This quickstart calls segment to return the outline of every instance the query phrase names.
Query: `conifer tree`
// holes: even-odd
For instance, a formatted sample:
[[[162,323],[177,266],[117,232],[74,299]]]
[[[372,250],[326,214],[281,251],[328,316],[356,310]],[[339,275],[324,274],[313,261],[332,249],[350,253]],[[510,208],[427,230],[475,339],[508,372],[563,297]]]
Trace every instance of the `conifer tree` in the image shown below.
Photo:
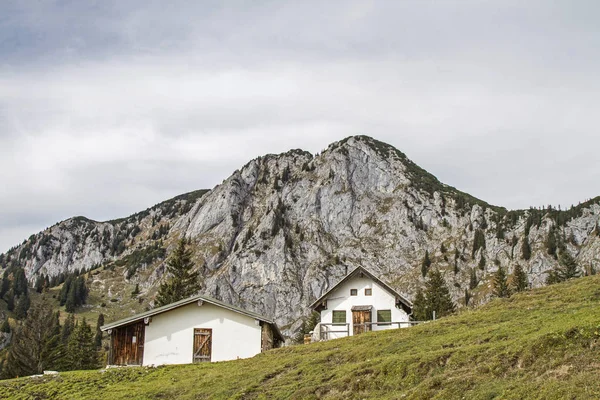
[[[22,294],[24,295],[19,296],[15,307],[15,315],[17,319],[22,320],[26,318],[27,317],[27,313],[30,307],[30,300],[28,295],[26,294]]]
[[[9,323],[8,318],[6,318],[3,323],[1,327],[0,328],[0,332],[6,333],[10,333],[11,332],[11,328]]]
[[[485,235],[481,229],[477,229],[475,232],[472,253],[472,257],[475,257],[476,252],[481,248],[485,249],[486,247]]]
[[[65,345],[67,344],[70,336],[73,330],[75,325],[75,321],[74,316],[73,314],[69,314],[66,319],[63,326],[62,325],[61,336],[61,342]]]
[[[192,261],[192,254],[190,250],[186,248],[187,244],[185,237],[179,240],[177,247],[167,262],[167,272],[170,276],[167,281],[160,285],[156,301],[158,306],[169,304],[196,294],[200,289],[199,276],[198,272],[192,272],[194,265]]]
[[[476,272],[474,268],[471,268],[470,274],[469,289],[473,290],[474,289],[477,287],[479,282],[477,276]]]
[[[7,358],[7,362],[5,370],[3,371],[6,377],[11,377],[27,375],[38,374],[55,365],[58,357],[57,346],[59,338],[57,334],[58,331],[54,322],[58,320],[53,315],[52,306],[43,297],[41,300],[34,303],[30,309],[28,317],[24,320],[23,324],[15,329],[13,338]]]
[[[102,345],[102,332],[101,328],[104,324],[104,316],[101,312],[98,317],[96,327],[95,344],[98,349],[100,349]]]
[[[14,292],[11,288],[6,295],[5,298],[6,298],[7,306],[7,310],[10,311],[14,311],[15,305],[15,297]]]
[[[449,290],[443,277],[440,271],[436,269],[429,272],[429,278],[425,285],[425,298],[427,319],[433,319],[433,312],[435,311],[436,318],[445,316],[451,314],[455,311],[455,306],[451,298]]]
[[[35,285],[35,289],[37,293],[42,293],[42,292],[44,285],[44,278],[43,274],[40,274],[36,279]]]
[[[3,274],[2,282],[0,286],[0,298],[4,298],[4,297],[8,292],[10,289],[10,280],[8,277],[8,270],[5,270]]]
[[[528,278],[526,273],[520,264],[517,264],[514,269],[511,284],[512,282],[512,287],[515,292],[521,292],[528,289]]]
[[[422,321],[427,320],[427,306],[425,297],[422,289],[419,287],[417,290],[413,303],[413,311],[412,315],[415,321]]]
[[[15,296],[19,296],[23,294],[28,294],[28,285],[24,269],[22,268],[18,268],[15,274],[13,285],[13,289]]]
[[[510,293],[508,284],[506,271],[503,267],[499,266],[494,276],[493,283],[493,292],[494,296],[502,298],[506,297],[510,297]]]
[[[98,367],[98,359],[94,341],[94,335],[90,326],[84,317],[81,323],[77,323],[75,328],[69,338],[66,357],[68,365],[68,369],[73,370],[93,369]]]
[[[562,282],[573,278],[580,277],[582,273],[577,264],[575,260],[566,249],[560,252],[559,259],[559,265],[549,272],[546,283],[550,284]]]
[[[479,260],[478,265],[479,269],[483,271],[484,269],[485,271],[486,261],[486,260],[483,254],[484,253],[482,253]]]
[[[422,276],[425,277],[427,276],[428,271],[431,264],[431,262],[428,251],[427,249],[424,258],[422,262],[421,268]]]
[[[527,234],[526,236],[525,234],[521,248],[521,257],[525,260],[529,260],[531,257],[531,248]]]

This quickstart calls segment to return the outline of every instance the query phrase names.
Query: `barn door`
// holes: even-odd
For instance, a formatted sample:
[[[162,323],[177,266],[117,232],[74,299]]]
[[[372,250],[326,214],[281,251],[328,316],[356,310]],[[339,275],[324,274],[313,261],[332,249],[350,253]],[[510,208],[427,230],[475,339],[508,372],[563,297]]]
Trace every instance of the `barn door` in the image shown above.
[[[352,310],[353,322],[353,336],[371,330],[371,324],[370,326],[371,318],[371,310],[365,311]]]
[[[142,320],[141,322],[115,328],[111,334],[111,359],[110,363],[114,365],[143,365],[143,357],[145,337],[145,326]]]
[[[193,363],[207,362],[211,362],[212,344],[212,329],[199,328],[195,328],[194,331],[193,361]]]

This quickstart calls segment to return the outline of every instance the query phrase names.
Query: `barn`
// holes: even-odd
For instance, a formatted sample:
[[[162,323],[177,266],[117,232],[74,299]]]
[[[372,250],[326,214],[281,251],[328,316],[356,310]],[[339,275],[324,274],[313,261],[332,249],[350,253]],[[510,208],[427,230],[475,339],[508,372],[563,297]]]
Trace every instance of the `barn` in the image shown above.
[[[274,321],[260,315],[206,296],[198,295],[117,321],[100,327],[110,336],[109,365],[152,365],[181,364],[231,360],[241,358],[247,358],[281,345],[284,339]]]

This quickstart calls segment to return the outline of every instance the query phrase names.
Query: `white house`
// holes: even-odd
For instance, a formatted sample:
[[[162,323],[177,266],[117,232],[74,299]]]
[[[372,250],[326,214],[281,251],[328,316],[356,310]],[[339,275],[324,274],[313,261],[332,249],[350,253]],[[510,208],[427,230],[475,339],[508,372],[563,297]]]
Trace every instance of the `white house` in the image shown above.
[[[110,335],[109,365],[153,365],[176,364],[231,360],[241,358],[247,358],[280,345],[284,340],[278,328],[272,320],[259,315],[205,296],[198,295],[109,324],[104,325],[101,329]]]
[[[412,303],[363,267],[357,267],[311,305],[312,309],[321,313],[321,322],[316,327],[315,332],[317,339],[324,340],[355,335],[367,331],[376,331],[411,326],[410,317],[412,310]]]

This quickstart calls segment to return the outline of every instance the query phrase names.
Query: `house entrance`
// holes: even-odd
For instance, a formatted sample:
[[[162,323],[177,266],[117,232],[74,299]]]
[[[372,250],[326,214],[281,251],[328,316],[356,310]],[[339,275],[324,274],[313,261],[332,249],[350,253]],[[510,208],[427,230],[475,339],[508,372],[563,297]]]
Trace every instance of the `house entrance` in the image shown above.
[[[193,363],[207,362],[211,362],[212,348],[212,329],[200,328],[195,328],[194,331],[193,358]]]
[[[352,309],[353,331],[353,335],[360,334],[371,330],[371,312],[372,306],[353,306]]]

